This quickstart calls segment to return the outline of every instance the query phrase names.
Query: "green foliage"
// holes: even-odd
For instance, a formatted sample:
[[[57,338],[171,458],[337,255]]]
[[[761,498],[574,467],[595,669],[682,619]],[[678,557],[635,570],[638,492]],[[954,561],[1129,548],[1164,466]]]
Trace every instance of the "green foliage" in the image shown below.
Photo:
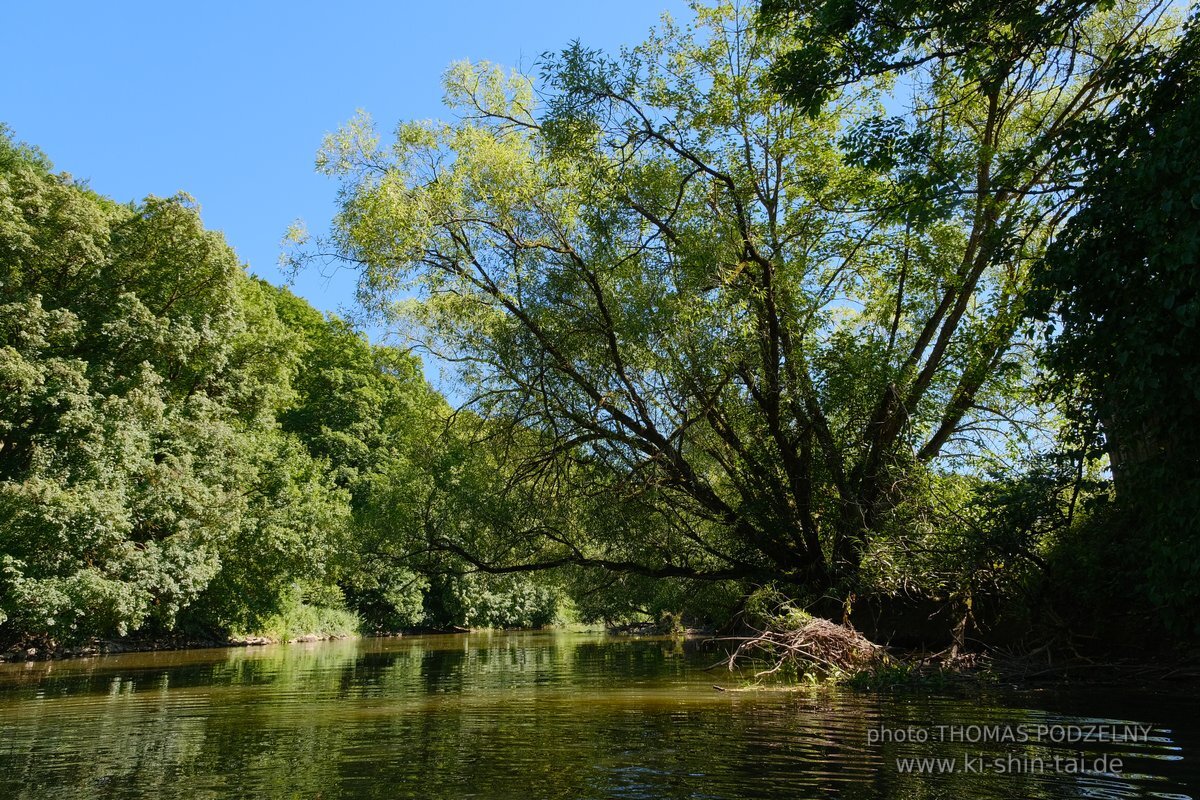
[[[1149,4],[1078,5],[1044,20],[1032,3],[970,4],[966,10],[928,4],[799,3],[782,34],[729,4],[696,9],[693,25],[664,24],[648,40],[611,58],[577,44],[543,58],[538,82],[489,64],[455,64],[445,75],[446,100],[457,122],[402,122],[386,144],[364,114],[327,139],[317,165],[343,184],[330,247],[360,269],[360,295],[460,368],[476,423],[463,424],[467,455],[442,461],[435,481],[404,501],[425,511],[410,550],[441,553],[466,567],[499,573],[544,568],[626,574],[632,584],[659,579],[789,585],[813,595],[877,589],[945,521],[961,515],[938,491],[966,505],[992,469],[1017,473],[1056,432],[1028,388],[1035,369],[1020,328],[1031,267],[1075,207],[1069,188],[1081,154],[1058,145],[1066,126],[1105,116],[1114,101],[1097,78],[1123,52],[1171,32]],[[797,56],[809,74],[834,76],[807,104],[778,80]],[[960,574],[992,569],[1008,544],[990,541],[961,565]],[[916,15],[929,33],[887,29],[888,9]],[[614,602],[645,610],[653,591]],[[577,595],[581,612],[613,613]]]
[[[871,569],[871,583],[890,595],[911,595],[921,590],[939,597],[956,600],[964,610],[977,598],[1013,601],[1018,607],[1027,604],[1041,577],[1046,549],[1069,529],[1083,499],[1099,488],[1096,480],[1077,474],[1075,465],[1064,459],[1044,456],[1026,461],[1017,471],[997,471],[982,475],[943,475],[932,480],[926,490],[935,500],[924,514],[904,520],[901,529],[887,531],[877,542]]]
[[[124,207],[95,195],[66,176],[54,175],[45,158],[6,139],[0,142],[0,572],[1,637],[45,634],[57,639],[120,635],[150,626],[159,629],[200,622],[220,629],[253,624],[275,612],[295,580],[326,579],[347,534],[348,498],[299,439],[279,429],[275,417],[293,401],[292,378],[298,364],[296,338],[276,313],[275,291],[248,277],[219,235],[203,229],[196,206],[184,195]]]
[[[277,314],[297,336],[298,365],[292,386],[297,398],[279,417],[282,429],[296,436],[349,496],[353,542],[341,542],[337,577],[349,603],[372,630],[394,631],[426,624],[422,601],[429,580],[410,569],[403,558],[389,559],[383,553],[402,553],[414,530],[422,525],[417,493],[428,484],[439,421],[445,412],[445,402],[424,382],[419,359],[395,348],[371,344],[347,323],[335,317],[325,318],[292,294],[281,290],[276,299]]]
[[[797,629],[812,619],[811,615],[796,606],[793,601],[773,586],[765,586],[757,589],[746,598],[743,614],[745,623],[759,630],[791,631]]]
[[[742,610],[750,624],[787,631],[807,622],[801,606],[870,593],[938,595],[970,617],[980,597],[1014,599],[1046,589],[1042,576],[1095,574],[1118,553],[1117,530],[1134,529],[1123,569],[1176,630],[1193,630],[1200,601],[1200,459],[1200,286],[1200,175],[1194,29],[1168,48],[1176,27],[1162,3],[770,0],[759,17],[730,4],[697,8],[691,26],[667,21],[643,43],[612,58],[577,44],[542,59],[539,81],[489,64],[456,63],[445,75],[446,100],[457,121],[402,123],[386,145],[364,114],[325,141],[317,167],[343,183],[330,249],[359,267],[361,301],[458,369],[467,400],[456,412],[427,385],[415,353],[371,343],[352,325],[247,275],[220,235],[205,228],[186,194],[123,205],[96,195],[0,128],[0,640],[113,636],[140,630],[304,634],[417,627],[537,627],[573,614],[585,621],[717,625]],[[1039,367],[1022,320],[1030,310],[1045,321],[1052,395],[1065,400],[1066,426],[1032,388]],[[1112,504],[1095,459],[1107,452],[1118,484]],[[1059,457],[1036,455],[1055,441],[1071,443]],[[1121,581],[1096,581],[1086,590],[1101,595]]]
[[[1111,9],[1113,0],[1068,3],[1048,6],[1037,0],[963,0],[951,3],[923,0],[763,0],[762,14],[765,25],[787,30],[798,45],[778,59],[773,76],[792,102],[807,113],[814,113],[839,94],[841,89],[876,77],[911,74],[932,60],[942,62],[957,75],[986,87],[1003,83],[1009,77],[1012,61],[1028,51],[1052,50],[1079,34],[1081,22],[1098,9]]]
[[[715,629],[728,623],[738,611],[748,590],[747,584],[739,581],[666,580],[628,573],[614,573],[602,570],[589,570],[569,575],[567,585],[576,613],[582,623],[601,623],[606,627],[660,623],[666,618],[677,619],[686,627]]]
[[[426,600],[426,623],[438,627],[503,628],[538,628],[560,621],[558,612],[561,599],[561,590],[543,580],[536,581],[527,575],[491,575],[471,573],[465,575],[436,578]]]
[[[10,171],[18,167],[28,168],[44,175],[52,171],[53,165],[45,153],[38,148],[27,143],[17,141],[10,126],[0,121],[0,165],[0,169]]]
[[[348,534],[349,506],[344,492],[332,487],[326,468],[310,456],[299,442],[271,431],[243,440],[251,471],[241,488],[246,501],[243,524],[227,530],[222,538],[221,569],[208,586],[204,599],[193,611],[194,621],[222,630],[253,631],[283,603],[298,579],[318,580],[332,577],[341,554],[351,545]]]
[[[1061,397],[1075,429],[1069,444],[1084,457],[1108,456],[1116,486],[1116,504],[1078,534],[1112,558],[1090,575],[1097,587],[1110,584],[1105,575],[1119,576],[1135,606],[1152,608],[1161,621],[1179,633],[1200,631],[1200,416],[1200,271],[1200,153],[1195,144],[1200,125],[1200,37],[1194,22],[1174,48],[1131,49],[1104,75],[1109,84],[1125,92],[1125,101],[1111,119],[1073,129],[1070,141],[1085,156],[1084,206],[1050,249],[1038,273],[1038,291],[1030,306],[1046,323],[1048,388]]]
[[[280,598],[272,612],[249,629],[232,628],[230,632],[234,639],[251,636],[264,637],[278,641],[288,641],[305,637],[334,638],[344,638],[358,635],[362,624],[357,615],[345,607],[343,599],[338,591],[325,586],[317,586],[307,592],[298,586],[294,586]]]
[[[1159,448],[1193,462],[1196,427],[1190,415],[1200,394],[1200,338],[1195,333],[1200,314],[1195,264],[1200,248],[1200,185],[1195,175],[1194,127],[1200,117],[1200,83],[1196,59],[1197,38],[1194,27],[1174,50],[1149,50],[1108,77],[1117,84],[1132,83],[1127,101],[1110,123],[1082,126],[1074,132],[1075,145],[1087,153],[1086,207],[1076,215],[1050,250],[1039,274],[1039,293],[1033,299],[1033,310],[1052,321],[1046,330],[1053,341],[1046,358],[1058,375],[1057,389],[1073,400],[1072,414],[1095,445],[1103,442],[1118,468],[1153,457]]]
[[[219,234],[203,229],[196,206],[184,195],[122,207],[53,172],[37,151],[3,140],[0,151],[0,500],[0,637],[46,636],[59,640],[177,629],[203,634],[276,632],[289,636],[364,628],[384,632],[425,625],[536,626],[553,620],[562,592],[526,578],[463,575],[463,565],[411,557],[408,550],[431,524],[456,525],[510,511],[488,495],[496,482],[495,459],[442,434],[445,403],[424,381],[419,359],[395,348],[373,345],[342,319],[323,316],[297,297],[247,276]]]

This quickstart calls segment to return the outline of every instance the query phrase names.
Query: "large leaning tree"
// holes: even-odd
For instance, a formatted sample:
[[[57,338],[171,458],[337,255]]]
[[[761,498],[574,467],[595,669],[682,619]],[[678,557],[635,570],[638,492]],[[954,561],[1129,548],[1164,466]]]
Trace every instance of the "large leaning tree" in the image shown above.
[[[690,27],[666,21],[646,42],[611,59],[577,45],[544,59],[537,79],[486,64],[457,64],[446,75],[446,97],[456,121],[403,123],[385,146],[365,115],[327,139],[318,167],[342,181],[341,208],[325,251],[358,266],[362,299],[400,315],[426,350],[461,369],[469,405],[504,461],[494,488],[523,495],[530,507],[480,536],[483,523],[436,526],[427,543],[493,572],[561,565],[597,566],[654,576],[777,580],[819,591],[853,584],[884,538],[911,518],[932,473],[972,471],[1028,433],[1027,359],[1017,344],[1029,268],[1071,212],[1079,154],[1059,145],[1059,133],[1075,120],[1106,113],[1118,99],[1101,78],[1107,63],[1168,27],[1160,4],[1121,3],[1103,10],[1086,6],[1052,31],[1009,29],[982,67],[960,62],[938,31],[889,44],[905,70],[861,70],[806,105],[781,96],[774,71],[799,45],[742,9],[697,7]]]

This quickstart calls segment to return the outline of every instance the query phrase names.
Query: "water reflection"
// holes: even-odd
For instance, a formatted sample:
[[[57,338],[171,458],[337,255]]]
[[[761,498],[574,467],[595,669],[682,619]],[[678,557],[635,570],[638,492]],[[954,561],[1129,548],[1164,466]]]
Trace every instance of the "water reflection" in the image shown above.
[[[1192,797],[1199,776],[1192,762],[1200,718],[1197,700],[1134,694],[999,694],[961,698],[912,694],[876,697],[845,693],[716,692],[710,684],[729,677],[701,671],[717,658],[694,643],[546,634],[497,634],[319,643],[259,648],[144,654],[0,667],[0,798],[120,797],[523,798],[1065,798]],[[947,741],[955,727],[1094,726],[1148,724],[1149,735],[1127,742]],[[1004,774],[967,768],[997,759],[1050,763],[1055,759],[1121,757],[1121,772],[1074,774],[1055,769]],[[909,758],[955,758],[953,769],[905,772],[898,766]],[[880,740],[880,730],[930,731],[927,741]]]

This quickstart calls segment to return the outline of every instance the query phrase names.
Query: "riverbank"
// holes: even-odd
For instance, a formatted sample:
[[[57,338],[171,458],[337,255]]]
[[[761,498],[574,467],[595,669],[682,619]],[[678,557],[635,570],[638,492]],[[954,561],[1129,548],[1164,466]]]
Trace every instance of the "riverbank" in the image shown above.
[[[82,643],[67,645],[43,639],[29,639],[0,650],[0,663],[16,663],[91,657],[127,653],[246,647],[326,641],[337,641],[367,638],[398,638],[408,636],[469,634],[474,633],[497,632],[501,629],[481,629],[455,628],[449,629],[417,628],[401,631],[364,633],[345,630],[293,633],[234,635],[227,637],[197,637],[182,635],[168,635],[114,639],[93,638]],[[595,626],[579,625],[568,625],[536,630],[550,630],[566,633],[615,633]],[[689,636],[698,636],[702,631],[688,631]]]
[[[309,633],[293,636],[281,637],[250,635],[217,639],[213,638],[174,637],[170,636],[113,640],[94,639],[76,645],[62,645],[52,642],[27,642],[12,646],[0,652],[0,663],[29,662],[80,658],[127,653],[262,646],[276,644],[345,640],[361,638],[359,634],[341,633]]]
[[[1136,655],[1098,650],[1082,653],[1070,640],[1050,639],[1035,647],[1019,648],[1003,647],[978,641],[934,649],[887,646],[874,641],[852,626],[789,609],[788,613],[771,616],[762,629],[750,629],[742,635],[709,639],[723,650],[722,660],[709,669],[722,665],[757,684],[792,686],[837,684],[873,692],[905,687],[947,688],[953,686],[1006,686],[1010,688],[1079,685],[1099,686],[1118,685],[1173,684],[1200,687],[1200,649],[1172,648],[1165,643],[1156,649],[1145,649]]]
[[[1165,689],[1200,692],[1200,653],[1146,653],[1144,658],[1117,658],[1089,657],[1047,644],[1026,652],[986,648],[954,653],[878,646],[859,635],[843,638],[834,635],[844,627],[822,620],[825,636],[836,644],[806,666],[804,656],[793,651],[782,653],[783,641],[767,642],[780,653],[759,646],[756,657],[746,655],[755,637],[719,637],[709,630],[664,631],[649,625],[633,630],[600,630],[582,625],[514,632],[603,633],[618,639],[669,638],[694,641],[720,652],[718,661],[709,670],[729,664],[731,654],[743,684],[715,685],[721,691],[760,688],[802,688],[816,684],[833,684],[870,692],[904,689],[941,689],[1000,686],[1013,689],[1036,689],[1041,687],[1157,685]],[[284,635],[244,635],[216,638],[177,636],[137,637],[111,640],[95,639],[76,645],[29,641],[0,651],[0,664],[86,658],[129,653],[248,647],[365,638],[361,633],[325,632]],[[366,636],[385,639],[436,634],[464,635],[506,632],[475,628],[471,630],[415,630]],[[838,654],[836,647],[860,648],[856,654]],[[802,642],[799,646],[811,652],[813,642]]]

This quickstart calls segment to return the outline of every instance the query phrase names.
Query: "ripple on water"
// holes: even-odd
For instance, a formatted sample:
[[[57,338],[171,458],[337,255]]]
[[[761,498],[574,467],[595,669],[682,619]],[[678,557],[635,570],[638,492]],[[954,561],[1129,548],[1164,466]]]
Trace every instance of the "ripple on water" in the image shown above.
[[[1199,776],[1193,761],[1200,717],[1195,701],[1134,694],[1002,695],[966,698],[913,694],[878,696],[833,692],[715,692],[705,667],[716,659],[693,643],[574,635],[498,634],[337,642],[273,647],[126,655],[68,662],[0,666],[0,798],[120,797],[133,798],[272,796],[363,798],[810,798],[1157,798],[1191,800]],[[968,742],[931,734],[926,741],[880,741],[878,732],[980,726],[1098,726],[1149,725],[1149,735],[1127,742]],[[1053,763],[1055,759],[1121,758],[1121,771],[976,771],[965,768],[967,758]],[[953,769],[904,772],[899,765],[929,758],[956,759]]]

